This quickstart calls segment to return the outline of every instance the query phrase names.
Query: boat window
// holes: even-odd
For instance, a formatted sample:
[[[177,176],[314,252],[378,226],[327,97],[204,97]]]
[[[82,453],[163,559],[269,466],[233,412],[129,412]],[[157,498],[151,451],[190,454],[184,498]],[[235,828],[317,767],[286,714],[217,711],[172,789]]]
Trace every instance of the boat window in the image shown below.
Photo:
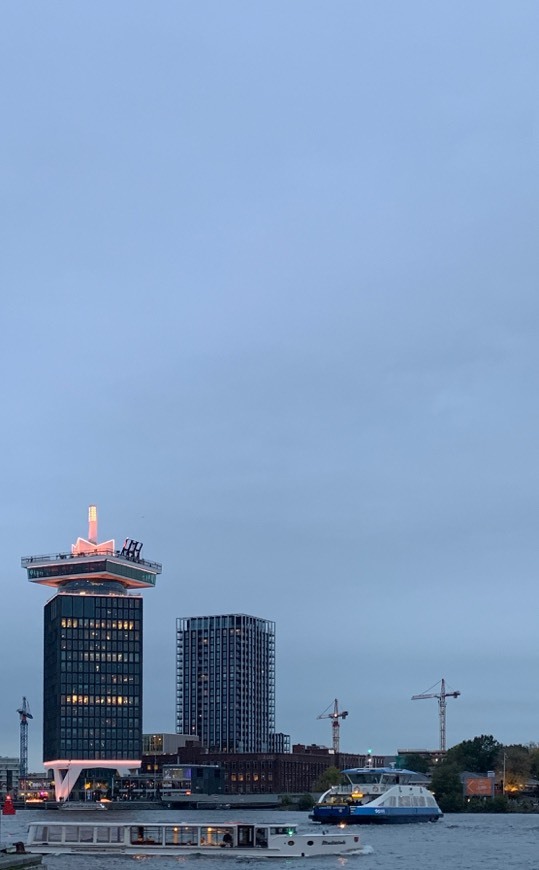
[[[167,826],[165,829],[165,845],[171,845],[188,846],[197,845],[198,831],[196,827],[192,826],[176,825],[178,826]]]
[[[149,845],[161,844],[161,829],[155,826],[146,825],[144,826],[132,826],[131,829],[130,840],[132,844]]]
[[[373,773],[365,773],[361,774],[352,774],[348,776],[352,784],[374,784],[380,782],[380,775]]]
[[[270,827],[270,835],[279,835],[292,836],[297,833],[297,826],[294,825],[274,827]]]
[[[412,800],[410,796],[402,796],[402,794],[399,798],[399,806],[403,807],[401,806],[407,807],[411,806],[411,802]]]
[[[56,843],[61,842],[62,834],[62,830],[61,826],[50,826],[48,834],[48,842],[54,842]]]
[[[255,831],[255,846],[262,848],[267,848],[268,844],[267,827],[257,827]]]
[[[68,843],[78,842],[79,836],[79,831],[77,826],[70,826],[65,828],[65,842]]]
[[[115,826],[96,827],[96,841],[100,843],[116,843],[121,842],[123,838],[121,837],[122,829]]]
[[[93,826],[86,825],[79,827],[79,842],[84,843],[93,842],[93,835],[94,831]]]
[[[220,828],[220,840],[219,845],[223,848],[230,848],[234,846],[234,828]]]
[[[39,843],[47,842],[48,834],[48,826],[34,826],[32,830],[32,842]]]
[[[387,773],[382,775],[381,780],[385,785],[396,784],[409,784],[411,779],[409,775],[402,773],[402,771],[397,770],[394,772]]]
[[[431,807],[436,807],[437,805],[435,799],[432,797],[428,797],[426,798],[427,802],[427,805]]]
[[[224,828],[212,826],[200,826],[200,845],[204,845],[210,847],[217,847],[221,846],[223,836],[225,832]]]
[[[238,828],[238,847],[252,847],[254,840],[254,831],[253,826],[249,825],[239,825]]]

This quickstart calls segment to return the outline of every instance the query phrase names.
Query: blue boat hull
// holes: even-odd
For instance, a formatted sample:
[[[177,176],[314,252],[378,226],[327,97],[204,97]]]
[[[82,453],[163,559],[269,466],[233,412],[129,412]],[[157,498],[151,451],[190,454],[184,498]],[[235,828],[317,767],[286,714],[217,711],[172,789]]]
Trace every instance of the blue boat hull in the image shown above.
[[[328,824],[396,824],[430,822],[438,821],[442,814],[427,807],[423,808],[393,807],[384,808],[367,806],[347,807],[331,806],[333,807],[315,806],[310,817],[313,821]]]

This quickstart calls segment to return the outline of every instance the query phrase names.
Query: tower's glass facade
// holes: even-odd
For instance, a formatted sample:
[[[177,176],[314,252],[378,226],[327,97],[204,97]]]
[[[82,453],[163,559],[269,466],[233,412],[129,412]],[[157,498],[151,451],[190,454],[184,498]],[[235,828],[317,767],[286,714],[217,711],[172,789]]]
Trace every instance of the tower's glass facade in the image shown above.
[[[141,596],[122,594],[109,595],[75,594],[62,592],[47,603],[44,613],[44,731],[43,752],[44,762],[59,759],[132,759],[142,757],[142,624],[143,602]]]
[[[275,622],[243,614],[228,615],[181,618],[177,620],[177,664],[176,729],[178,733],[198,735],[202,745],[212,751],[247,752],[267,752],[275,726]]]

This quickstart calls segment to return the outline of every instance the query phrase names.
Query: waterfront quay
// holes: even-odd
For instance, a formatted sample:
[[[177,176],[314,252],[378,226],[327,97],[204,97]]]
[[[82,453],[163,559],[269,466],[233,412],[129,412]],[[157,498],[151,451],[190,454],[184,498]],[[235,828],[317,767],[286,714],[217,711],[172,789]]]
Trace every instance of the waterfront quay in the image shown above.
[[[22,870],[22,868],[29,868],[36,867],[42,864],[42,856],[33,854],[0,853],[0,870]]]

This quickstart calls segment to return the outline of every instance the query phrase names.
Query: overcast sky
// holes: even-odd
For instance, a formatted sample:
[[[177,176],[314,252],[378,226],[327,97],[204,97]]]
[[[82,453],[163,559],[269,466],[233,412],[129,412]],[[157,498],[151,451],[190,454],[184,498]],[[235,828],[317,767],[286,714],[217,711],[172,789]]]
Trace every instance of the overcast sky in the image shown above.
[[[539,570],[538,367],[538,4],[533,0],[408,0],[194,0],[5,1],[1,10],[2,134],[0,138],[2,427],[0,755],[18,755],[18,705],[25,694],[35,715],[29,731],[31,770],[42,767],[42,608],[52,591],[27,583],[20,556],[65,551],[86,531],[87,504],[99,505],[101,539],[131,537],[144,542],[143,556],[164,563],[157,587],[145,593],[145,731],[175,730],[175,617],[238,611],[277,621],[277,728],[299,742],[331,745],[331,722],[316,719],[335,699],[350,712],[340,731],[343,751],[393,753],[399,747],[438,747],[437,702],[409,700],[444,677],[462,696],[448,702],[448,745],[485,732],[506,743],[539,740],[539,695],[537,688]]]

